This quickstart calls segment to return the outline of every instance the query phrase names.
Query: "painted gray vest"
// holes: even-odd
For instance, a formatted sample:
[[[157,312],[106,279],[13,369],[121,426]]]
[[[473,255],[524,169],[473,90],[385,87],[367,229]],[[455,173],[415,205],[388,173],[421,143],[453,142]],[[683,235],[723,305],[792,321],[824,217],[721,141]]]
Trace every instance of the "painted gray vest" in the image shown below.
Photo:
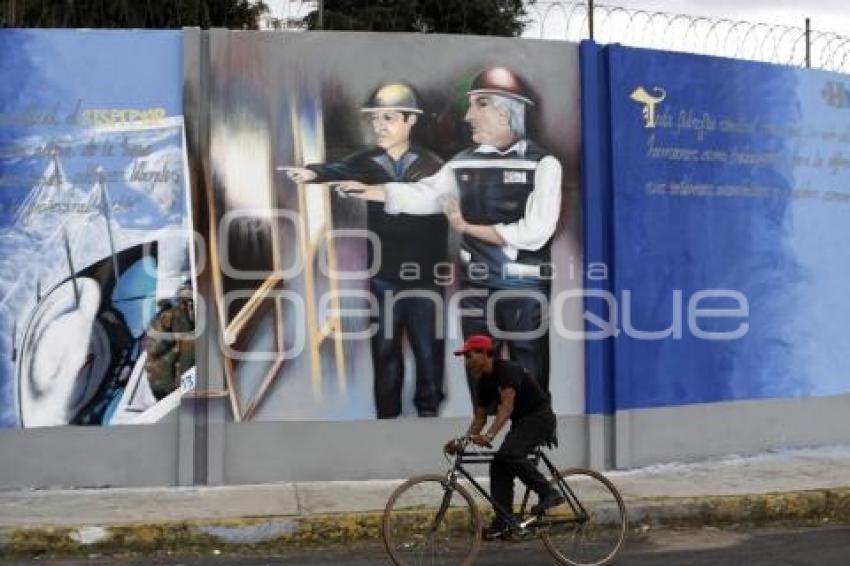
[[[550,154],[529,141],[524,155],[520,156],[513,152],[505,155],[478,153],[466,150],[455,156],[450,162],[459,186],[461,211],[466,221],[475,224],[491,225],[516,222],[524,216],[527,201],[534,188],[534,174],[539,161]],[[551,239],[538,250],[520,250],[515,257],[508,257],[502,247],[486,243],[479,239],[464,235],[461,245],[461,258],[468,267],[464,271],[464,280],[468,283],[497,289],[548,288],[552,274],[550,259]],[[484,278],[481,264],[487,265],[487,274]]]

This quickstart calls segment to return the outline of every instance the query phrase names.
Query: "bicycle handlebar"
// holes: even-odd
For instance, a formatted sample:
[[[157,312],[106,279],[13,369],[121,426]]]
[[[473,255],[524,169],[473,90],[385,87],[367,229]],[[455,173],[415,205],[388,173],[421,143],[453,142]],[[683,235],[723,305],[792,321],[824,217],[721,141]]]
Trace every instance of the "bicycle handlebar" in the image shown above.
[[[444,453],[458,455],[463,454],[470,446],[477,447],[477,445],[472,442],[471,437],[467,435],[461,436],[450,440],[444,447]],[[491,449],[494,447],[489,443],[484,447]],[[450,453],[449,449],[450,447],[454,449]]]

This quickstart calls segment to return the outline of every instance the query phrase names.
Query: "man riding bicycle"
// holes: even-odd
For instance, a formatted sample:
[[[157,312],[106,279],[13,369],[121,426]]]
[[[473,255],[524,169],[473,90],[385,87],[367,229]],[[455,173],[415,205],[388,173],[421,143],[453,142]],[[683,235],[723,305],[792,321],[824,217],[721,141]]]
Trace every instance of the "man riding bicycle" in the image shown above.
[[[477,405],[467,435],[475,445],[488,447],[510,418],[511,428],[495,455],[490,467],[491,496],[503,510],[510,513],[513,507],[514,478],[518,478],[538,495],[540,501],[530,509],[535,515],[565,502],[563,496],[550,485],[544,476],[528,458],[539,445],[555,443],[556,419],[551,407],[550,397],[522,366],[512,361],[495,358],[492,338],[477,333],[469,337],[455,355],[464,355],[467,369],[477,381]],[[508,527],[497,512],[496,517],[484,533],[486,540],[500,538]],[[481,434],[488,420],[488,409],[497,404],[495,419],[487,431]]]

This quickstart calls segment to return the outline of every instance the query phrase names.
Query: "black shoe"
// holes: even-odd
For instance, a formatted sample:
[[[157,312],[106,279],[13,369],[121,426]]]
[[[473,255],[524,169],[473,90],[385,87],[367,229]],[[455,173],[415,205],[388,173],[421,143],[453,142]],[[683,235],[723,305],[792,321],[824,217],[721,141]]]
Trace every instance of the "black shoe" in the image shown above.
[[[508,533],[508,527],[500,521],[495,520],[490,523],[490,525],[482,529],[482,539],[486,541],[494,541],[502,538]]]
[[[536,515],[541,515],[547,510],[562,504],[566,501],[563,495],[554,490],[550,490],[545,496],[540,497],[540,501],[530,509],[531,514]]]

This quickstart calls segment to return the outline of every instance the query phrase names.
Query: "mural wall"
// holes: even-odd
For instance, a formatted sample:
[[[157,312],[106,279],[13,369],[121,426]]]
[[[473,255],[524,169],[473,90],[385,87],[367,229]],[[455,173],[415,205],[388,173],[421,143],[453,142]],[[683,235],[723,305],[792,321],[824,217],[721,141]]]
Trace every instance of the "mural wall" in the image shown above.
[[[622,465],[815,441],[836,442],[830,420],[814,418],[802,425],[770,403],[654,410],[720,402],[833,396],[841,404],[849,391],[846,274],[850,260],[845,228],[850,220],[850,79],[843,75],[717,58],[625,48],[513,39],[407,34],[1,30],[0,49],[0,424],[2,428],[150,423],[171,419],[184,400],[175,465],[182,480],[263,481],[313,473],[309,463],[290,476],[290,448],[268,458],[268,440],[285,429],[296,452],[330,429],[358,435],[349,425],[228,427],[225,435],[203,431],[223,413],[232,421],[341,421],[408,418],[428,442],[456,424],[428,417],[469,417],[473,393],[461,358],[452,355],[467,335],[484,331],[497,337],[499,355],[519,360],[550,393],[560,420],[570,457]],[[111,430],[103,454],[122,458],[104,477],[150,485],[148,468],[124,457],[126,440]],[[348,479],[398,464],[365,450],[323,478]],[[705,442],[732,411],[751,427],[727,443]],[[8,485],[42,485],[41,460],[22,458]],[[668,429],[678,433],[685,413],[687,449],[649,450]],[[413,447],[403,454],[413,473],[429,462]],[[816,414],[821,400],[787,405],[796,414]],[[163,475],[168,480],[172,460],[146,459]],[[80,449],[78,469],[89,474],[92,454]],[[582,416],[634,411],[616,422]],[[395,425],[366,429],[382,442]],[[133,432],[172,434],[168,425]],[[218,470],[205,454],[224,454]]]
[[[501,339],[500,355],[516,358],[551,391],[556,412],[580,415],[584,410],[584,377],[581,332],[581,258],[578,186],[579,113],[577,45],[563,43],[457,37],[362,34],[217,34],[210,34],[210,182],[204,196],[211,204],[213,288],[211,300],[222,327],[218,341],[235,420],[396,418],[470,415],[470,388],[461,359],[451,355],[466,335],[485,331]],[[465,224],[483,226],[497,239],[476,237]]]
[[[850,391],[846,354],[850,349],[846,324],[850,303],[845,285],[850,258],[846,228],[850,219],[850,80],[845,75],[709,57],[587,44],[583,46],[585,112],[603,116],[585,132],[587,179],[589,237],[588,264],[612,262],[614,275],[600,286],[588,269],[588,284],[609,292],[610,304],[598,296],[588,300],[588,308],[608,322],[588,325],[588,331],[612,329],[617,338],[592,346],[603,362],[592,366],[588,379],[601,384],[589,398],[591,412],[736,400],[834,395]]]
[[[203,176],[198,183],[203,223],[192,218],[183,117],[183,49],[181,32],[3,31],[0,43],[0,121],[0,421],[5,427],[150,422],[164,418],[194,384],[194,335],[205,337],[223,375],[230,415],[235,420],[336,420],[469,415],[473,392],[461,359],[452,355],[466,336],[483,331],[498,338],[500,355],[517,359],[550,391],[556,412],[567,414],[750,399],[834,395],[849,391],[842,354],[850,345],[841,320],[850,309],[841,276],[850,259],[841,228],[848,219],[850,83],[842,75],[715,58],[586,44],[580,61],[576,44],[509,39],[405,35],[210,32],[202,105],[191,109],[204,124]],[[192,267],[209,265],[209,291],[196,297]],[[580,136],[585,191],[579,199]],[[205,230],[191,246],[192,226]]]
[[[180,32],[7,31],[0,32],[0,230],[0,427],[27,427],[78,424],[99,425],[158,421],[179,405],[182,379],[191,388],[194,368],[194,298],[190,236],[191,224],[182,115],[182,45]]]

